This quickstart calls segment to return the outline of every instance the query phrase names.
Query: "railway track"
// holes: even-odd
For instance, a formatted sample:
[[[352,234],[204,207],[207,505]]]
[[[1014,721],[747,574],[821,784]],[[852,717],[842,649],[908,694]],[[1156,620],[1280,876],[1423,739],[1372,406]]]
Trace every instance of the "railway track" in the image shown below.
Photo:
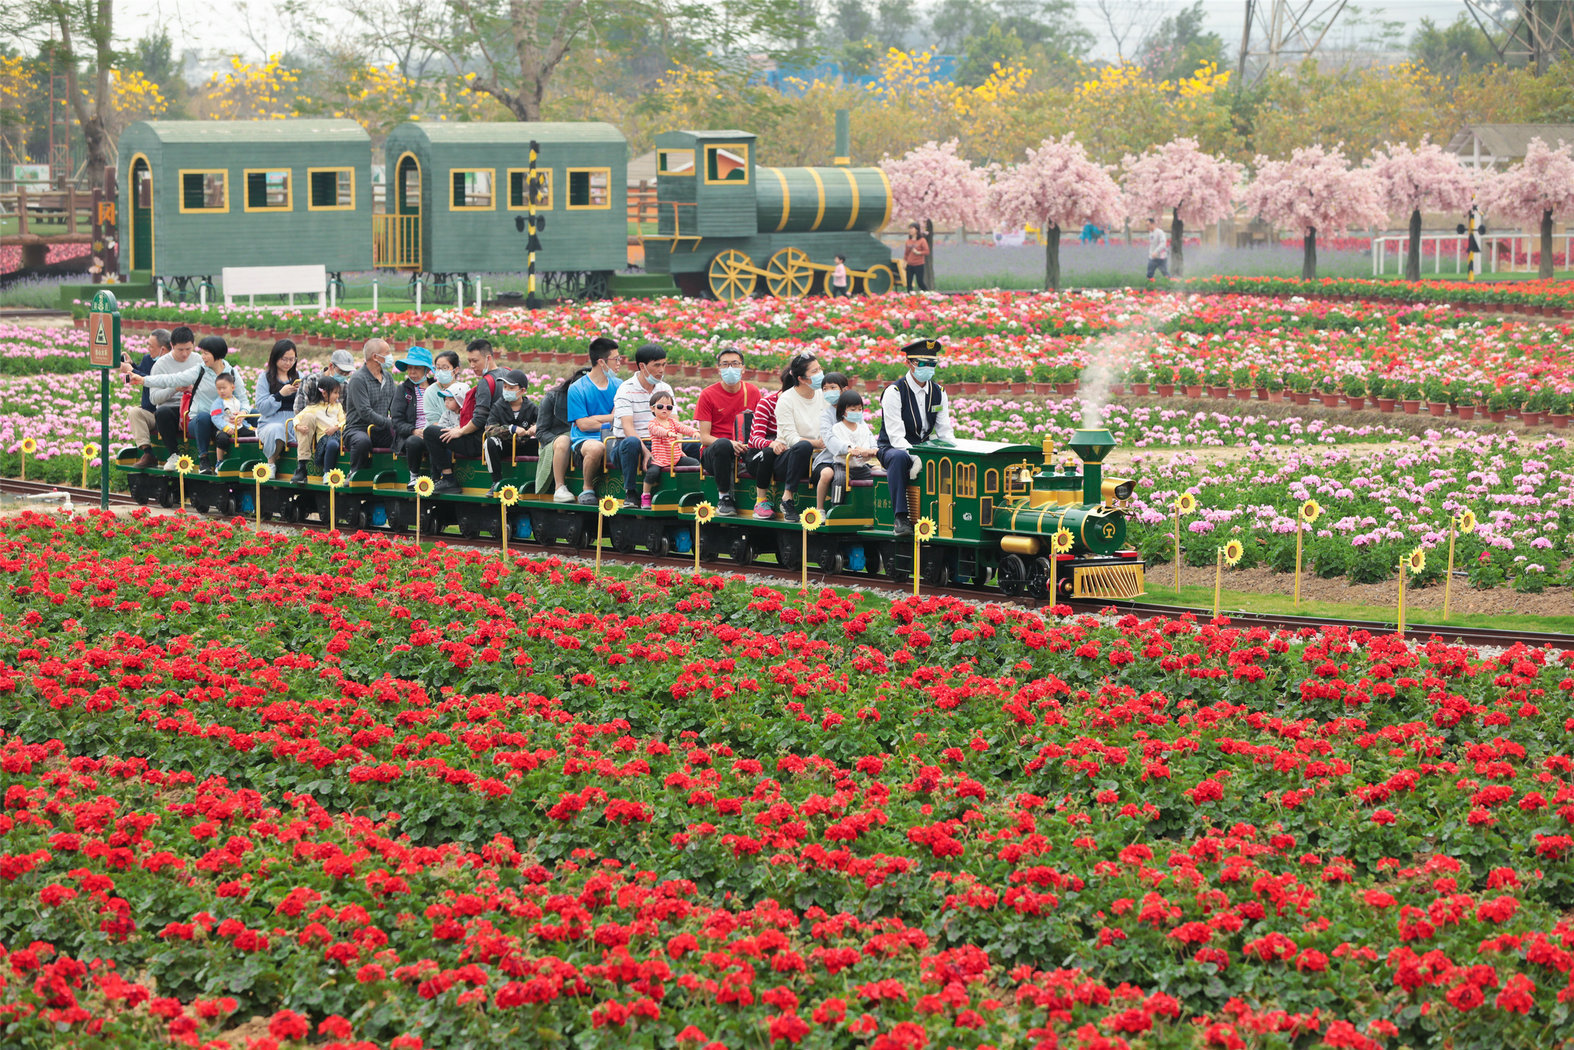
[[[1504,648],[1519,644],[1574,650],[1574,635],[1495,628],[1413,623],[1407,626],[1406,636],[1414,640],[1438,639],[1467,645]],[[1329,625],[1376,635],[1395,634],[1395,624],[1376,621],[1332,620],[1310,616],[1278,613],[1225,612],[1224,616],[1232,626],[1262,627],[1272,631],[1315,631]],[[1145,619],[1154,617],[1208,619],[1208,610],[1136,601],[1073,600],[1057,603],[1075,614],[1133,615]],[[835,575],[811,569],[807,578],[813,586],[850,586],[897,597],[911,593],[911,585],[882,576]],[[21,496],[65,492],[78,507],[97,506],[99,490],[39,482],[0,478],[0,491]],[[922,594],[950,596],[964,600],[1016,604],[1040,610],[1049,605],[1047,599],[1009,598],[988,588],[922,585]],[[692,557],[619,553],[606,546],[601,555],[606,563],[642,568],[693,569]],[[802,571],[759,562],[735,567],[728,563],[702,563],[714,571],[733,571],[790,584],[803,580]],[[546,548],[529,541],[512,541],[510,551],[522,554],[541,554],[580,559],[592,557],[588,551],[556,546]],[[440,539],[451,546],[494,549],[500,545],[494,540],[470,539],[446,533]],[[327,531],[316,521],[290,524],[275,520],[268,523],[271,528]],[[128,494],[111,492],[110,501],[113,506],[138,506]]]

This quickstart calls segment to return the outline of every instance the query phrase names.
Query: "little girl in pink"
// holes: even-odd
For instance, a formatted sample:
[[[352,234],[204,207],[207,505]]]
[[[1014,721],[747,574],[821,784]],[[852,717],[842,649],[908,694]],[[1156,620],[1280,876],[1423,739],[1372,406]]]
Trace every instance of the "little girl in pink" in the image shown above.
[[[663,472],[669,471],[676,465],[692,466],[699,464],[696,459],[682,454],[679,437],[696,438],[700,435],[695,427],[676,418],[674,399],[670,393],[660,392],[651,397],[650,403],[652,418],[649,429],[651,452],[645,475],[641,507],[651,509],[654,489],[659,486]]]

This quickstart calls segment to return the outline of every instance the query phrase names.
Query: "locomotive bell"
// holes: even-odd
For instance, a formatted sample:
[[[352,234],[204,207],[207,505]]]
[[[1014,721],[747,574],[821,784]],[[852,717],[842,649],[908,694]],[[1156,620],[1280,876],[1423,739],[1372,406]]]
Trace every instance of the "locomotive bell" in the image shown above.
[[[1117,445],[1111,432],[1106,429],[1076,431],[1067,446],[1082,460],[1084,466],[1083,479],[1083,503],[1093,505],[1100,503],[1103,497],[1102,462]]]

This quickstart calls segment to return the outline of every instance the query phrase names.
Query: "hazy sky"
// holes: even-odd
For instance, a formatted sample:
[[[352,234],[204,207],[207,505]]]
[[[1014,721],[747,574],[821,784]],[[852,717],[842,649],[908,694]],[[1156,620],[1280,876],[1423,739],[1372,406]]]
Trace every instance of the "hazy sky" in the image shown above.
[[[276,15],[274,5],[266,0],[133,0],[117,9],[117,35],[129,41],[165,25],[169,27],[177,56],[193,49],[207,58],[235,52],[255,61],[270,52],[287,50],[293,42],[288,26]],[[1406,40],[1424,17],[1445,25],[1465,11],[1462,0],[1368,0],[1355,4],[1361,22],[1352,24],[1346,15],[1328,40],[1338,44],[1341,28],[1350,36],[1361,32],[1357,25],[1373,26],[1379,19],[1401,23],[1400,39]],[[1209,28],[1223,37],[1231,54],[1239,47],[1246,0],[1201,0]],[[1189,5],[1183,0],[1107,0],[1120,26],[1136,21],[1149,25]],[[1114,40],[1102,20],[1095,0],[1075,0],[1079,19],[1098,39],[1095,58],[1115,58]],[[1291,0],[1297,8],[1309,4],[1313,13],[1332,7],[1330,0]],[[1272,0],[1260,0],[1259,7],[1267,8]]]

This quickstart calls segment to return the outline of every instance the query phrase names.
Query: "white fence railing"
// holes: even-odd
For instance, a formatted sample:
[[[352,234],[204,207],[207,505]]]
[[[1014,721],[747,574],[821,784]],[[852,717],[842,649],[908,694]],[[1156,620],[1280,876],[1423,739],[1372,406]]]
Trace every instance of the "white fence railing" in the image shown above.
[[[1478,237],[1482,252],[1477,268],[1477,273],[1516,272],[1536,271],[1540,242],[1539,234],[1494,234]],[[1454,233],[1423,233],[1420,238],[1422,274],[1461,275],[1466,273],[1466,236]],[[1375,235],[1372,240],[1373,277],[1385,276],[1391,264],[1395,274],[1403,274],[1405,252],[1409,239],[1407,234]],[[1574,231],[1553,235],[1552,252],[1562,255],[1566,268],[1574,248]]]

